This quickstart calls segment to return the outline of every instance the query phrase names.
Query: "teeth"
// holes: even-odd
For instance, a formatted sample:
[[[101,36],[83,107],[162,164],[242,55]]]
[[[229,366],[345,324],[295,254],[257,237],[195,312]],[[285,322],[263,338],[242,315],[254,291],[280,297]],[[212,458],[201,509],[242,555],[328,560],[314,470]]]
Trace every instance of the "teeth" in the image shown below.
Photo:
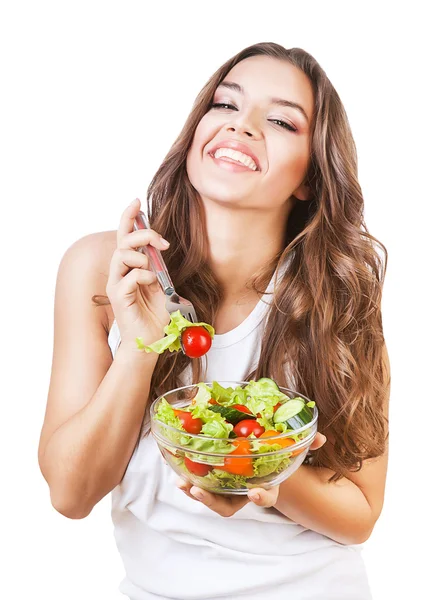
[[[239,151],[234,150],[229,148],[222,147],[217,150],[214,154],[214,158],[219,158],[223,156],[228,157],[239,162],[248,167],[252,170],[257,170],[256,165],[252,158],[245,154]]]

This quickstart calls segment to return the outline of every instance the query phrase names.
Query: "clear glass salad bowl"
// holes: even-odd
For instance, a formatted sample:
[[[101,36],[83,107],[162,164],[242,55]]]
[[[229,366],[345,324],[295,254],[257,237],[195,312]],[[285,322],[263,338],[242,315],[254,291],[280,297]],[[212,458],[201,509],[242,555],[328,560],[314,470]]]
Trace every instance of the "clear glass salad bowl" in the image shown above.
[[[255,382],[224,381],[203,383],[186,386],[171,390],[157,398],[150,407],[151,431],[163,457],[170,467],[185,480],[212,493],[244,495],[253,487],[269,488],[282,482],[295,472],[303,462],[316,435],[318,412],[314,402],[297,392],[277,385],[273,380],[263,378]],[[298,406],[303,412],[292,416]]]

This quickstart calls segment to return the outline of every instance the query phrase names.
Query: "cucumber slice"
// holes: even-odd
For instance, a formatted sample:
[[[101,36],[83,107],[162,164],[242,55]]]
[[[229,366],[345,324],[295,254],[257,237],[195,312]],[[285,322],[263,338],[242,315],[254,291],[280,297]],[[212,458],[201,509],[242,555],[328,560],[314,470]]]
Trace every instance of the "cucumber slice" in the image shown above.
[[[271,387],[276,389],[279,391],[280,391],[279,387],[274,380],[264,377],[257,380],[257,383],[263,384],[267,384]]]
[[[231,407],[227,407],[220,405],[211,405],[207,408],[214,412],[219,413],[223,416],[225,420],[234,425],[242,420],[249,419],[256,419],[256,416],[243,412]]]
[[[293,429],[297,429],[311,422],[313,418],[313,410],[307,406],[302,398],[295,398],[289,400],[281,405],[276,411],[273,418],[274,424],[287,423],[288,426]]]

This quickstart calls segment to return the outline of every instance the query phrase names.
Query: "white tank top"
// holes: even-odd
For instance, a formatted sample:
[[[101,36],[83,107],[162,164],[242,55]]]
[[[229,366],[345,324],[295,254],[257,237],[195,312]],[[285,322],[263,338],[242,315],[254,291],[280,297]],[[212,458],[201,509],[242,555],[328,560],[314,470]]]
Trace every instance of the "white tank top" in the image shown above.
[[[360,546],[346,546],[293,522],[273,508],[261,508],[250,502],[230,518],[221,517],[201,503],[188,498],[175,484],[177,476],[164,460],[152,436],[149,432],[136,446],[122,481],[112,492],[112,516],[115,540],[127,572],[118,589],[131,600],[285,600],[370,600],[371,596]],[[241,324],[227,333],[215,335],[207,360],[207,380],[241,380],[248,366],[254,366],[259,356],[260,341],[271,296],[265,295]],[[120,342],[119,331],[115,320],[110,331],[108,341],[114,356]],[[182,375],[186,385],[190,383],[191,370],[189,366]],[[273,279],[265,291],[273,291]],[[149,430],[149,423],[145,423],[145,430]]]

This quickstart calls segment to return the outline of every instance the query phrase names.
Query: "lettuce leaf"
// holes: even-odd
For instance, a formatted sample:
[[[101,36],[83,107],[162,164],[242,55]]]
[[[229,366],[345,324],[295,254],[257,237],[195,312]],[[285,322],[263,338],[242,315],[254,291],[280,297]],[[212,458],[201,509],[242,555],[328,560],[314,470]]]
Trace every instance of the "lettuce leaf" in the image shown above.
[[[222,404],[226,402],[230,401],[231,397],[235,390],[231,387],[225,388],[218,383],[217,381],[213,381],[211,391],[213,398],[218,402]]]
[[[194,407],[193,409],[191,404],[188,408],[192,413],[197,408],[207,408],[209,400],[212,399],[212,393],[209,387],[205,383],[201,382],[195,385],[199,389],[193,400],[195,401]]]
[[[253,466],[255,477],[263,477],[275,473],[279,473],[290,465],[292,461],[291,457],[285,453],[270,456],[262,456],[253,459]],[[262,454],[273,452],[283,449],[279,444],[262,444],[259,448],[258,452]]]
[[[148,353],[155,352],[160,354],[167,350],[172,352],[181,350],[181,346],[180,337],[183,330],[188,327],[197,326],[204,327],[209,333],[212,339],[214,338],[215,332],[214,328],[210,325],[202,322],[194,323],[184,318],[179,310],[170,314],[170,323],[164,327],[165,337],[149,345],[145,346],[141,337],[136,337],[136,343],[138,348]]]
[[[235,448],[232,443],[225,440],[216,440],[205,438],[194,438],[190,437],[189,440],[185,440],[184,448],[186,452],[187,457],[194,461],[223,466],[225,460],[223,456],[216,456],[215,453],[224,454],[230,454]],[[211,453],[209,454],[194,454],[196,453],[191,451],[197,450],[201,452]]]
[[[247,488],[247,479],[243,476],[231,474],[224,471],[214,469],[201,479],[209,485],[216,487],[220,487],[230,489],[242,489]]]
[[[175,428],[183,430],[181,421],[175,414],[174,409],[167,401],[163,396],[158,404],[158,408],[156,412],[155,418],[165,424]]]

